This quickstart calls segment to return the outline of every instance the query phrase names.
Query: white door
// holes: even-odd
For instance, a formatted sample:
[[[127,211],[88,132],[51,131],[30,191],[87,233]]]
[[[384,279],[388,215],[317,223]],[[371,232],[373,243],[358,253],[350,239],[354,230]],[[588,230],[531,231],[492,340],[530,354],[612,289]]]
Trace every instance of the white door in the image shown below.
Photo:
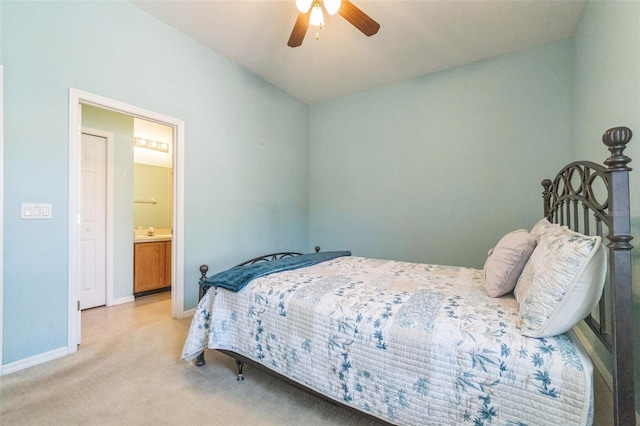
[[[81,168],[81,270],[79,295],[80,309],[86,309],[106,304],[106,138],[82,133]]]

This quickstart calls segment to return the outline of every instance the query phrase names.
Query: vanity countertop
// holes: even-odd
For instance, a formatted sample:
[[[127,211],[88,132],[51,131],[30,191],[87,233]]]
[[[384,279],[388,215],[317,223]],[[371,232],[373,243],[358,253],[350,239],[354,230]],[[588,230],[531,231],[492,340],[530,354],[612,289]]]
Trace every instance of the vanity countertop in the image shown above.
[[[168,234],[156,234],[152,236],[142,235],[144,236],[136,236],[134,239],[134,243],[158,242],[163,241],[171,241],[172,239],[172,235]]]
[[[139,228],[134,230],[134,243],[160,242],[163,241],[172,241],[172,232],[171,228],[155,228],[153,236],[148,235],[148,228]]]

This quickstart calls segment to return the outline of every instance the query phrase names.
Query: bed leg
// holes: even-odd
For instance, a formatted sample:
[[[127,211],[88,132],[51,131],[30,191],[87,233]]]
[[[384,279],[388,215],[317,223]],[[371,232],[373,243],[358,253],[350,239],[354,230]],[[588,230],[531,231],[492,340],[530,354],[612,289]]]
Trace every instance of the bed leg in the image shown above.
[[[242,381],[244,380],[243,373],[243,362],[237,359],[236,360],[236,364],[238,368],[238,369],[237,381]]]
[[[196,360],[195,365],[199,367],[205,364],[204,353],[204,351],[197,356]]]

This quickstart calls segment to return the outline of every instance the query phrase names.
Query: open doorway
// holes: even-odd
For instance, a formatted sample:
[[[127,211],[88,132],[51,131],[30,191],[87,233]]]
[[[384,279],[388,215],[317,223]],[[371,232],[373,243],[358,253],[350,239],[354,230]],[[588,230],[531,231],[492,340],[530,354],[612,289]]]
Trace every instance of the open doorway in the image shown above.
[[[183,238],[183,167],[184,125],[183,121],[78,90],[70,89],[70,161],[69,180],[70,184],[69,263],[69,326],[68,353],[75,352],[81,339],[81,321],[79,295],[83,278],[82,249],[83,216],[82,211],[84,198],[82,191],[82,128],[86,131],[89,127],[83,118],[82,109],[97,109],[124,116],[131,120],[139,120],[162,126],[170,131],[172,156],[171,163],[171,225],[166,227],[171,233],[171,242],[168,249],[171,266],[166,273],[170,278],[171,298],[171,313],[174,318],[182,318],[184,314],[183,299],[184,286],[182,273],[184,261]],[[118,166],[118,153],[107,146],[107,157],[112,154],[111,167],[107,159],[107,179],[114,187],[113,192],[117,193],[116,186],[127,187],[121,200],[114,196],[109,207],[110,196],[107,194],[106,223],[106,239],[112,238],[111,244],[106,243],[107,275],[111,275],[112,286],[107,288],[107,305],[133,301],[133,247],[135,234],[133,223],[133,157],[134,137],[132,132],[128,145],[120,152],[131,157],[131,163],[125,166]],[[119,224],[115,222],[120,209],[128,208],[130,218]],[[118,269],[115,264],[126,264],[131,272],[128,279],[118,278],[119,272],[127,276],[127,267]],[[118,132],[102,131],[115,135],[113,145],[117,143]],[[159,142],[145,135],[147,141]],[[118,247],[128,247],[120,251]],[[117,256],[124,256],[121,260]]]
[[[173,128],[160,123],[134,118],[133,189],[133,227],[134,237],[133,270],[133,296],[137,298],[171,290],[172,239],[173,229]]]
[[[173,222],[173,127],[89,105],[82,105],[81,162],[81,282],[78,296],[81,310],[104,306],[110,306],[131,301],[131,288],[135,298],[171,290],[171,277]]]

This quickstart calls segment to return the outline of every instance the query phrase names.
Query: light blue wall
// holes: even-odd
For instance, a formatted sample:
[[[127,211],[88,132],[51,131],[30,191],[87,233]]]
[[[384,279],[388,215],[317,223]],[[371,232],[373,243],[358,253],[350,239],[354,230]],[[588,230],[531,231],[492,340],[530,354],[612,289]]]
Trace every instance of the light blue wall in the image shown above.
[[[587,1],[580,23],[575,35],[575,64],[573,81],[572,128],[572,159],[587,159],[600,163],[608,157],[608,152],[601,141],[601,136],[606,129],[617,126],[628,126],[635,134],[624,153],[633,159],[629,166],[634,169],[630,176],[632,231],[634,248],[632,252],[634,269],[634,300],[636,308],[634,312],[635,330],[640,328],[640,208],[640,98],[640,2],[631,1],[605,2]],[[611,359],[607,352],[583,323],[580,327],[590,340],[605,363],[610,364]],[[636,347],[636,383],[640,383],[640,333],[636,332],[634,336]],[[636,388],[636,404],[640,407],[640,388]]]
[[[310,130],[310,244],[318,244],[326,249],[350,249],[357,255],[382,258],[482,267],[488,250],[507,232],[519,228],[530,228],[542,215],[541,182],[569,160],[572,53],[573,43],[569,40],[469,65],[394,85],[312,106]]]
[[[259,253],[278,250],[307,250],[319,243],[325,250],[348,248],[358,255],[474,266],[481,266],[487,251],[504,232],[520,227],[529,227],[542,213],[539,182],[571,159],[587,156],[598,162],[604,157],[589,141],[612,125],[627,125],[640,134],[638,99],[638,3],[588,2],[576,38],[316,105],[310,108],[229,61],[124,2],[1,2],[0,7],[0,53],[5,75],[4,298],[3,362],[8,363],[66,346],[68,258],[68,89],[73,87],[186,121],[185,220],[185,309],[196,305],[197,266],[206,262],[216,271]],[[54,219],[48,221],[20,221],[19,202],[52,202]],[[639,145],[630,147],[630,156],[640,159]],[[638,209],[639,196],[631,202]]]
[[[198,266],[208,262],[214,271],[232,265],[238,260],[271,250],[305,250],[308,246],[308,107],[275,87],[125,2],[1,2],[0,32],[4,70],[5,129],[3,363],[10,363],[67,346],[68,260],[69,87],[79,89],[185,121],[185,308],[196,306]],[[20,202],[40,202],[53,204],[53,220],[27,221],[19,219]]]
[[[114,257],[113,264],[113,295],[115,300],[133,296],[133,211],[134,189],[133,183],[134,173],[133,153],[132,144],[134,133],[134,117],[116,112],[83,105],[82,110],[82,126],[113,133],[114,137],[113,161],[114,165],[113,196],[114,207],[113,230]],[[126,181],[121,178],[124,172],[129,177]]]
[[[600,163],[608,157],[608,153],[600,138],[606,129],[616,126],[627,126],[637,133],[626,153],[638,161],[636,168],[640,169],[640,87],[640,1],[587,1],[575,37],[575,70],[573,78],[572,127],[573,136],[572,157],[589,159]],[[640,197],[632,197],[635,206],[640,206]]]

